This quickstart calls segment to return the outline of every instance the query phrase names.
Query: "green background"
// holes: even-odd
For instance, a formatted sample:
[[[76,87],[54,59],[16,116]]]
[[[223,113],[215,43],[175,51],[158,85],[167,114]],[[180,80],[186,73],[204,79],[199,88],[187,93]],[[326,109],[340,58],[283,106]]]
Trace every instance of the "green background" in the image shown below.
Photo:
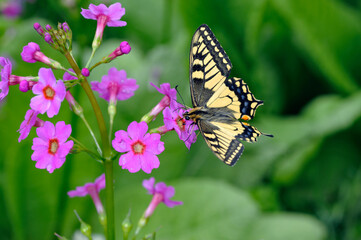
[[[260,137],[259,142],[253,144],[245,143],[245,151],[235,167],[228,167],[215,157],[200,136],[189,152],[174,131],[162,137],[166,149],[160,156],[160,166],[149,175],[142,172],[131,174],[123,169],[115,162],[115,192],[117,239],[121,239],[121,223],[131,207],[131,220],[135,224],[152,198],[140,184],[151,176],[176,188],[175,200],[183,201],[184,205],[170,209],[160,204],[142,234],[157,232],[157,239],[183,240],[202,239],[283,240],[361,239],[361,120],[361,0],[230,0],[226,1],[208,0],[124,0],[126,28],[106,28],[102,44],[95,56],[94,63],[117,47],[121,41],[128,41],[132,48],[131,53],[93,70],[89,81],[99,81],[111,66],[127,71],[128,77],[135,78],[140,86],[132,98],[118,104],[114,130],[125,129],[131,121],[137,121],[163,98],[148,82],[177,84],[186,104],[190,105],[188,65],[189,48],[192,35],[200,24],[208,24],[231,59],[233,66],[231,76],[243,77],[256,97],[264,101],[251,123],[263,132],[273,134],[274,138]],[[66,192],[92,181],[103,172],[102,165],[82,153],[68,157],[64,165],[50,174],[45,170],[35,168],[35,162],[30,160],[32,139],[36,134],[33,128],[28,138],[19,143],[17,131],[29,106],[32,93],[21,93],[16,86],[11,86],[9,96],[0,104],[0,239],[54,239],[54,231],[71,239],[79,224],[72,210],[76,209],[82,219],[93,226],[93,232],[103,234],[90,196],[69,199]],[[88,8],[89,1],[25,1],[22,16],[15,19],[0,18],[0,55],[10,57],[14,63],[13,74],[22,76],[35,75],[43,64],[22,62],[20,54],[24,45],[31,41],[37,42],[45,54],[69,67],[64,57],[49,47],[33,29],[33,23],[39,22],[43,25],[67,21],[73,32],[74,42],[74,54],[79,64],[84,66],[90,54],[96,21],[81,18],[80,7]],[[63,102],[60,113],[51,122],[63,120],[73,126],[73,135],[88,146],[94,148],[88,132],[80,120],[69,111],[68,103]],[[88,120],[99,136],[91,106],[79,85],[71,91],[83,107]],[[102,99],[98,99],[106,119],[107,103]],[[162,119],[160,115],[150,128],[162,126]],[[58,78],[62,76],[62,71],[55,71]]]

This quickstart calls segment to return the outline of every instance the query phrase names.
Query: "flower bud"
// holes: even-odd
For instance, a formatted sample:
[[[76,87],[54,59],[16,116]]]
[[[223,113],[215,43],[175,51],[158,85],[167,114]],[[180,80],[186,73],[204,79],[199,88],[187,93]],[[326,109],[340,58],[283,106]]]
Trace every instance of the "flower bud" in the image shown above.
[[[82,75],[86,77],[88,77],[90,74],[90,72],[88,68],[83,68],[81,71]]]
[[[130,209],[125,219],[123,220],[122,225],[123,235],[123,239],[128,239],[128,236],[130,232],[132,229],[133,225],[130,219]]]
[[[24,80],[20,82],[19,85],[19,90],[23,92],[27,92],[29,89],[29,82],[25,80]]]

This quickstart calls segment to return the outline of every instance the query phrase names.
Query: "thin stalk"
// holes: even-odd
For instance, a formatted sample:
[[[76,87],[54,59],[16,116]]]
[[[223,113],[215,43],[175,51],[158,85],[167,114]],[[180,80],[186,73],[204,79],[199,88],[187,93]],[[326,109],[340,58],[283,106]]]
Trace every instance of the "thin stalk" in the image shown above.
[[[86,147],[85,146],[85,145],[80,142],[80,141],[75,138],[71,136],[68,138],[74,141],[74,142],[78,144],[81,149],[80,150],[89,154],[90,156],[99,161],[101,161],[101,156],[98,154],[92,151]]]
[[[114,228],[115,230],[114,217],[114,184],[113,179],[114,181],[113,172],[113,161],[109,159],[104,160],[105,176],[106,184],[105,193],[106,197],[107,217],[107,240],[113,240],[115,239],[115,235]],[[112,231],[109,230],[111,229]]]
[[[89,71],[92,71],[95,67],[99,66],[99,65],[104,63],[105,62],[101,61],[95,64],[91,67],[90,66]]]
[[[86,68],[88,68],[91,62],[91,60],[92,60],[97,49],[98,48],[93,48],[92,51],[91,55],[86,65]]]
[[[81,113],[80,118],[81,118],[88,129],[96,145],[98,153],[101,155],[102,155],[102,151],[99,145],[94,133],[91,128],[91,127],[87,121],[83,113],[82,115]]]
[[[82,79],[81,84],[82,87],[86,93],[91,104],[96,117],[102,141],[103,157],[105,159],[104,163],[105,167],[106,185],[106,202],[107,224],[107,240],[114,240],[115,238],[114,210],[114,200],[113,177],[113,163],[111,159],[111,147],[108,136],[108,132],[107,132],[104,119],[97,101],[92,90],[91,89],[86,77],[82,76],[81,71],[78,66],[71,53],[72,52],[65,52],[65,56],[79,79]],[[95,51],[93,50],[92,57]]]

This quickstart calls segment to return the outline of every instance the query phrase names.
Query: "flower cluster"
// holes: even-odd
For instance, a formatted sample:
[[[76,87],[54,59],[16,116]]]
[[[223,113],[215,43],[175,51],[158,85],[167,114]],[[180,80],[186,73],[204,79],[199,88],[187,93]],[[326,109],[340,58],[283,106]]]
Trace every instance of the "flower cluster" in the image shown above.
[[[112,67],[102,76],[101,81],[87,81],[95,67],[113,61],[120,56],[130,54],[131,48],[128,42],[123,41],[110,53],[104,56],[96,63],[91,65],[95,52],[101,44],[105,27],[121,27],[126,26],[127,22],[120,20],[126,12],[119,2],[108,7],[103,4],[98,5],[90,4],[88,9],[82,9],[81,14],[84,18],[96,20],[97,26],[92,46],[92,52],[85,66],[80,67],[72,54],[72,32],[67,22],[59,23],[55,29],[50,24],[44,27],[37,23],[33,26],[37,33],[54,49],[64,55],[72,69],[65,68],[61,63],[46,56],[36,42],[30,42],[23,47],[21,54],[22,60],[28,63],[38,62],[46,65],[38,70],[37,76],[18,76],[13,74],[13,66],[9,58],[0,57],[0,102],[12,91],[10,86],[19,85],[19,90],[23,92],[32,91],[28,109],[18,131],[20,135],[18,141],[24,141],[35,127],[37,136],[33,139],[31,160],[35,161],[35,167],[39,169],[45,169],[50,173],[63,166],[68,155],[83,152],[99,162],[104,164],[106,171],[92,183],[88,183],[67,193],[70,197],[90,195],[94,202],[102,224],[109,233],[105,212],[99,196],[100,190],[106,187],[108,194],[113,188],[113,182],[111,178],[113,169],[112,160],[117,159],[121,167],[132,173],[142,171],[149,174],[160,166],[160,161],[158,157],[165,149],[164,143],[161,138],[164,133],[174,130],[189,149],[196,140],[196,125],[191,121],[183,118],[184,106],[177,102],[177,92],[168,82],[159,86],[152,84],[163,96],[159,103],[147,114],[143,116],[140,122],[133,121],[128,125],[127,130],[120,130],[113,132],[113,120],[116,113],[116,105],[118,101],[125,101],[134,96],[139,86],[136,80],[128,76],[126,71]],[[64,121],[52,122],[54,116],[62,117],[62,104],[64,100],[68,102],[71,110],[82,120],[97,148],[97,152],[92,150],[72,136],[72,126]],[[162,202],[170,208],[183,203],[171,200],[175,192],[174,188],[162,182],[155,184],[154,177],[144,181],[143,186],[154,196],[143,217],[149,219],[157,205]],[[93,109],[96,117],[103,146],[99,146],[97,136],[86,118],[86,113],[71,93],[71,89],[76,85],[80,85],[86,94]],[[98,103],[99,99],[95,97],[95,92],[99,93],[99,98],[106,100],[108,105],[109,125],[108,129]],[[149,130],[149,125],[162,112],[164,125]],[[61,79],[54,77],[64,75]],[[60,70],[61,74],[53,73]],[[112,148],[118,153],[113,153]]]

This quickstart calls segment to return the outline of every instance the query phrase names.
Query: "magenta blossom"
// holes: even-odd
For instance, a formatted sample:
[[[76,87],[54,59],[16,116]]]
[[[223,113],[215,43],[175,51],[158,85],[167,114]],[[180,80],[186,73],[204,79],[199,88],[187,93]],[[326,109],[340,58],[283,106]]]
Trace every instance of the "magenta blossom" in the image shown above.
[[[0,101],[6,97],[8,95],[10,82],[9,83],[12,70],[12,65],[9,59],[8,58],[0,57],[1,78],[0,87],[1,92],[0,93]]]
[[[192,120],[185,120],[183,117],[183,113],[186,111],[180,106],[183,106],[177,103],[179,107],[178,106],[176,110],[172,110],[168,107],[163,111],[164,121],[165,127],[169,130],[175,130],[179,136],[180,140],[184,141],[185,144],[188,149],[190,149],[191,144],[195,142],[197,138],[197,136],[195,132],[199,128],[194,123]]]
[[[38,75],[39,75],[39,79],[38,84],[34,85],[32,89],[33,93],[37,95],[31,99],[30,107],[35,111],[37,111],[43,114],[47,112],[48,117],[52,117],[58,113],[60,108],[61,102],[65,99],[66,89],[64,84],[62,80],[56,81],[55,77],[51,69],[40,68]]]
[[[120,130],[115,133],[115,138],[112,142],[113,148],[117,151],[122,153],[127,152],[126,154],[121,155],[119,160],[119,164],[123,169],[127,169],[133,173],[137,172],[141,169],[147,173],[151,173],[153,168],[158,168],[160,163],[157,155],[164,151],[164,143],[160,141],[160,134],[156,133],[151,134],[147,133],[148,125],[144,122],[136,123],[138,122],[134,121],[128,127],[127,132],[123,130]]]
[[[63,80],[65,81],[72,80],[76,80],[77,78],[76,76],[72,75],[68,72],[65,72],[63,75]],[[70,68],[68,70],[74,73],[74,70]]]
[[[23,8],[22,7],[21,1],[17,1],[11,0],[4,4],[3,8],[2,9],[2,13],[5,17],[10,18],[15,18],[19,16],[22,12]]]
[[[155,119],[156,116],[167,107],[172,106],[174,101],[176,104],[177,93],[175,89],[170,87],[170,83],[164,83],[160,85],[159,89],[155,84],[151,83],[149,84],[154,87],[155,87],[158,91],[164,95],[164,96],[161,100],[149,113],[142,117],[142,121],[150,122]]]
[[[99,197],[99,194],[100,190],[104,189],[106,184],[105,179],[105,174],[103,174],[97,178],[94,183],[86,183],[84,186],[76,187],[76,189],[68,192],[69,197],[83,197],[87,195],[90,195],[92,199],[99,214],[103,214],[104,210],[103,206]]]
[[[99,25],[99,22],[110,27],[121,27],[126,25],[126,21],[120,21],[121,17],[125,14],[125,8],[122,8],[120,3],[115,3],[106,8],[106,5],[102,4],[101,4],[97,6],[93,4],[89,4],[89,9],[82,9],[81,13],[84,18],[89,19],[97,20]]]
[[[125,9],[121,7],[121,3],[115,3],[107,7],[103,3],[97,6],[93,4],[89,4],[89,9],[82,9],[81,13],[84,18],[89,19],[97,20],[97,27],[94,39],[92,44],[93,48],[97,48],[100,44],[103,34],[105,26],[114,27],[121,27],[127,24],[125,21],[120,21],[121,17],[125,14]]]
[[[57,168],[61,167],[65,161],[66,156],[67,156],[74,144],[72,140],[66,141],[69,137],[71,133],[72,129],[70,124],[66,126],[64,121],[61,121],[56,124],[56,126],[50,122],[46,121],[43,126],[36,129],[38,137],[33,139],[33,144],[32,149],[34,152],[31,157],[32,161],[37,161],[35,167],[41,169],[47,169],[51,173]]]
[[[21,54],[23,61],[31,63],[34,63],[38,61],[46,64],[53,68],[58,69],[63,69],[63,68],[60,63],[52,59],[51,59],[44,55],[45,54],[41,52],[40,49],[39,45],[33,42],[29,42],[28,45],[24,46]]]
[[[176,89],[172,88],[171,87],[169,83],[164,83],[160,85],[160,88],[158,88],[155,84],[151,83],[149,84],[151,85],[157,89],[157,91],[164,95],[163,100],[162,98],[163,103],[162,105],[166,106],[164,107],[171,106],[171,104],[176,103],[177,96],[177,92]]]
[[[129,98],[134,95],[134,91],[138,90],[139,85],[137,85],[135,79],[127,79],[126,71],[122,70],[118,71],[114,66],[108,70],[108,75],[104,75],[100,83],[95,81],[91,82],[92,90],[99,92],[99,96],[104,99],[112,103],[116,103],[116,100],[125,100]]]
[[[153,198],[146,211],[145,212],[144,217],[146,218],[150,217],[153,213],[156,207],[162,202],[168,207],[172,208],[174,206],[183,204],[183,202],[170,200],[174,195],[175,191],[174,187],[170,186],[168,187],[164,182],[160,182],[156,184],[155,185],[155,180],[152,176],[149,180],[143,180],[143,187],[147,190],[149,194],[153,195]]]
[[[37,127],[41,127],[44,125],[44,121],[38,118],[37,116],[39,113],[39,112],[29,109],[26,113],[25,118],[26,119],[22,122],[18,131],[20,134],[18,141],[19,143],[22,139],[23,141],[29,134],[33,126]]]

